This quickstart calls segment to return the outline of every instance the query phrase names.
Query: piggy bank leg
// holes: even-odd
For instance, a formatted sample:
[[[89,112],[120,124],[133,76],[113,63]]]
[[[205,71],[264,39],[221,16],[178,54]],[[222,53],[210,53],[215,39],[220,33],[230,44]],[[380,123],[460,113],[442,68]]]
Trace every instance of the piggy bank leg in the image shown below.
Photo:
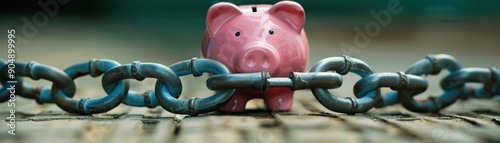
[[[274,89],[269,89],[268,93],[264,96],[265,103],[268,109],[279,112],[282,111],[289,111],[291,108],[293,104],[293,91],[287,88],[272,88]]]
[[[237,90],[233,95],[233,96],[226,105],[223,106],[220,110],[220,111],[225,112],[243,112],[247,103],[250,99],[249,99],[248,95],[244,94],[240,91]]]

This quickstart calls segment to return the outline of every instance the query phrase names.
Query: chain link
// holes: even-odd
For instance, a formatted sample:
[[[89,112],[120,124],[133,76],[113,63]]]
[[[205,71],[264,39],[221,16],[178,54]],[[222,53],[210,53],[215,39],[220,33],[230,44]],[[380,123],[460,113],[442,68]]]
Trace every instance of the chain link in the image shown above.
[[[489,98],[495,95],[500,94],[500,81],[499,83],[500,71],[492,66],[491,68],[463,68],[455,72],[448,77],[444,78],[441,82],[441,87],[444,89],[449,89],[454,87],[457,85],[462,85],[466,83],[483,83],[479,86],[469,85],[465,85],[460,92],[460,96],[466,99],[471,97],[476,98]]]
[[[113,88],[106,87],[104,85],[103,87],[108,95],[104,97],[96,99],[83,98],[79,100],[74,100],[62,92],[58,92],[53,95],[55,103],[61,108],[66,111],[84,114],[89,114],[100,113],[108,111],[114,108],[120,104],[122,100],[126,96],[129,89],[129,81],[120,81],[110,86]],[[97,77],[109,70],[120,65],[118,62],[110,60],[104,59],[91,59],[90,61],[78,63],[71,66],[64,70],[65,73],[74,80],[79,77],[86,75],[89,75],[93,77]]]
[[[15,84],[8,83],[8,62],[0,58],[1,77],[0,102],[8,101],[10,94],[9,87],[21,87],[16,89],[16,94],[26,98],[35,99],[39,104],[48,103],[55,103],[62,109],[68,112],[83,114],[93,114],[106,112],[116,107],[121,103],[132,106],[153,108],[159,106],[172,113],[194,115],[201,114],[218,110],[230,100],[236,89],[250,89],[266,91],[270,88],[281,87],[287,87],[293,90],[310,89],[317,100],[329,110],[348,114],[363,113],[375,107],[383,107],[400,103],[407,109],[414,112],[436,112],[450,105],[459,99],[478,98],[490,98],[500,94],[500,70],[493,67],[489,68],[462,68],[458,60],[451,56],[444,54],[430,55],[414,64],[405,72],[385,73],[377,73],[367,64],[359,59],[351,58],[347,56],[326,58],[320,61],[311,68],[309,73],[291,72],[289,77],[270,77],[268,72],[246,73],[240,73],[232,74],[226,66],[214,60],[194,58],[176,63],[168,67],[157,63],[143,63],[136,61],[130,64],[120,65],[118,62],[106,59],[94,59],[72,65],[63,71],[53,67],[33,62],[14,62]],[[192,75],[196,77],[200,76],[204,73],[212,73],[205,83],[208,89],[217,91],[214,95],[202,98],[179,99],[182,91],[181,76]],[[108,95],[97,99],[84,98],[77,100],[72,99],[76,91],[74,79],[86,75],[97,77],[103,74],[101,83],[104,90]],[[412,97],[424,92],[428,87],[428,81],[421,75],[438,75],[443,68],[450,73],[441,80],[440,85],[444,92],[440,96],[421,101],[417,101]],[[353,87],[354,97],[340,98],[330,93],[328,89],[335,89],[341,86],[343,81],[342,76],[352,72],[362,77]],[[143,80],[147,78],[156,78],[155,89],[140,93],[129,89],[129,79]],[[44,86],[36,87],[23,81],[23,77],[28,77],[34,80],[43,79],[53,82],[52,86]],[[394,90],[382,95],[380,88],[387,87]],[[469,83],[482,83],[479,86]]]
[[[311,91],[319,102],[328,109],[337,112],[352,114],[365,112],[371,109],[375,104],[381,100],[380,95],[380,89],[376,89],[361,95],[357,95],[357,98],[349,97],[342,99],[330,93],[328,89],[315,87],[311,87]],[[341,57],[333,57],[324,59],[320,61],[315,65],[311,68],[310,72],[325,72],[332,71],[341,75],[345,75],[350,72],[352,72],[364,78],[374,73],[374,70],[367,64],[359,59],[351,58],[347,56]]]
[[[227,103],[231,98],[235,91],[235,89],[226,89],[224,90],[220,90],[213,95],[209,97],[203,98],[199,98],[195,97],[188,100],[182,100],[178,99],[177,100],[178,96],[168,97],[160,100],[160,105],[167,110],[174,113],[181,114],[186,114],[195,115],[209,112],[214,111],[219,109]],[[196,77],[201,76],[204,72],[210,73],[215,75],[224,74],[231,74],[230,70],[226,66],[219,62],[213,60],[207,59],[202,59],[192,58],[191,60],[187,60],[176,63],[170,66],[177,76],[183,76],[191,74]],[[165,93],[165,87],[157,84],[156,87],[157,96],[159,92]]]

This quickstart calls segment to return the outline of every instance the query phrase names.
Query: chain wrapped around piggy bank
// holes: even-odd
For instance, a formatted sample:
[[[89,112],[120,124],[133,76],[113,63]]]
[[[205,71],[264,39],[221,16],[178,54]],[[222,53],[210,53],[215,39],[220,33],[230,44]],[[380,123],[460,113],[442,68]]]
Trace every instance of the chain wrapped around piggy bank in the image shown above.
[[[35,100],[39,104],[54,103],[67,112],[86,114],[93,114],[107,112],[122,103],[131,106],[153,108],[159,106],[172,113],[195,115],[220,110],[226,112],[244,112],[247,101],[254,98],[262,98],[270,111],[287,111],[292,108],[294,90],[310,89],[317,100],[329,110],[348,114],[363,113],[375,107],[381,107],[400,103],[407,109],[414,112],[438,112],[461,98],[490,98],[500,94],[500,70],[493,68],[463,68],[456,58],[446,54],[430,55],[412,65],[406,72],[377,73],[364,61],[347,56],[326,58],[318,62],[306,73],[306,69],[309,57],[309,46],[304,29],[305,13],[303,9],[297,2],[284,1],[271,5],[262,5],[238,6],[228,3],[218,3],[209,8],[206,20],[207,27],[202,44],[202,54],[205,58],[194,58],[178,62],[168,66],[157,63],[142,63],[138,61],[122,65],[116,61],[105,59],[94,59],[74,64],[63,70],[47,65],[31,62],[22,62],[0,59],[0,82],[3,86],[0,90],[0,102],[8,101],[10,97],[17,95]],[[211,96],[201,98],[179,99],[182,91],[182,84],[179,77],[189,75],[200,76],[204,73],[212,74],[206,81],[207,88],[218,91]],[[96,99],[85,98],[73,100],[76,90],[75,79],[85,75],[95,77],[102,76],[101,84],[107,95]],[[425,91],[429,82],[421,75],[438,74],[443,69],[449,71],[448,75],[441,80],[441,87],[444,92],[438,97],[431,97],[427,100],[417,101],[413,97]],[[342,86],[342,76],[352,72],[362,77],[353,87],[354,97],[340,98],[327,91]],[[154,89],[141,93],[131,90],[128,79],[144,80],[146,78],[153,78],[157,79]],[[34,80],[43,79],[53,82],[51,86],[36,87],[24,81],[22,77],[28,77]],[[394,91],[382,94],[380,89],[388,86]],[[478,86],[470,83],[483,83]]]
[[[295,2],[287,1],[283,1],[272,5],[249,5],[239,6],[229,3],[218,3],[210,7],[207,14],[206,21],[207,29],[204,35],[202,46],[202,53],[204,57],[218,61],[226,65],[234,73],[247,73],[264,71],[269,72],[270,77],[288,77],[290,72],[304,72],[307,66],[309,55],[309,47],[306,34],[303,28],[305,20],[305,12],[301,5]],[[244,111],[247,101],[254,98],[260,98],[264,99],[267,108],[273,111],[288,111],[292,107],[293,99],[293,91],[287,88],[273,88],[266,91],[262,91],[251,89],[237,89],[232,98],[221,110],[227,112],[239,112]]]

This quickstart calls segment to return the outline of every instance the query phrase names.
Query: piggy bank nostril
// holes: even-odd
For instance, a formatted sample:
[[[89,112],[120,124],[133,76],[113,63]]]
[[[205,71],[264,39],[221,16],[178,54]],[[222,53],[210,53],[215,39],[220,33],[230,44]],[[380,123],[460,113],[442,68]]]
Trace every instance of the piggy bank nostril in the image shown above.
[[[250,67],[255,67],[256,66],[256,62],[255,62],[251,60],[248,62],[247,61],[247,66]]]
[[[269,63],[271,62],[265,61],[262,65],[262,67],[267,68],[269,68],[271,64]]]

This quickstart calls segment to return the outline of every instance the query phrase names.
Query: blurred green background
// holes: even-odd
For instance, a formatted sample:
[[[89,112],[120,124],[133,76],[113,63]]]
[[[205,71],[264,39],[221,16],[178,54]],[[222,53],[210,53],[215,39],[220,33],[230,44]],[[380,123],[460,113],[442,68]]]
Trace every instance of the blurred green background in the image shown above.
[[[106,58],[115,60],[123,64],[138,60],[146,62],[153,62],[169,65],[178,61],[200,56],[200,47],[202,34],[205,27],[205,18],[208,8],[219,0],[194,1],[176,0],[167,1],[163,0],[130,0],[126,1],[110,0],[105,1],[93,0],[82,1],[72,0],[49,1],[41,0],[21,1],[3,0],[0,5],[0,31],[5,31],[10,28],[15,28],[18,36],[17,55],[19,61],[36,61],[63,69],[74,63],[88,60],[92,58]],[[428,54],[446,53],[454,56],[461,61],[464,67],[499,67],[500,37],[500,0],[398,0],[402,9],[401,13],[392,15],[388,26],[380,28],[380,33],[372,38],[367,46],[349,55],[367,62],[378,72],[388,72],[403,71],[416,61],[423,58]],[[305,29],[308,35],[311,51],[309,68],[320,59],[347,54],[340,49],[340,43],[353,44],[356,33],[353,29],[357,27],[364,29],[367,23],[377,20],[369,12],[386,10],[390,0],[338,0],[334,1],[316,0],[297,0],[306,10],[306,20]],[[57,3],[58,12],[52,16],[47,14],[38,2],[68,2],[64,4]],[[232,0],[231,2],[239,5],[267,3],[274,4],[277,0]],[[2,58],[6,58],[7,47],[7,39],[3,38],[0,43]],[[37,31],[22,31],[27,21],[32,22]],[[357,80],[355,76],[346,80],[346,84],[353,84]],[[438,89],[437,78],[429,82]],[[350,93],[352,87],[345,87],[345,92]],[[196,87],[206,88],[201,84]],[[42,17],[43,13],[48,17]]]

